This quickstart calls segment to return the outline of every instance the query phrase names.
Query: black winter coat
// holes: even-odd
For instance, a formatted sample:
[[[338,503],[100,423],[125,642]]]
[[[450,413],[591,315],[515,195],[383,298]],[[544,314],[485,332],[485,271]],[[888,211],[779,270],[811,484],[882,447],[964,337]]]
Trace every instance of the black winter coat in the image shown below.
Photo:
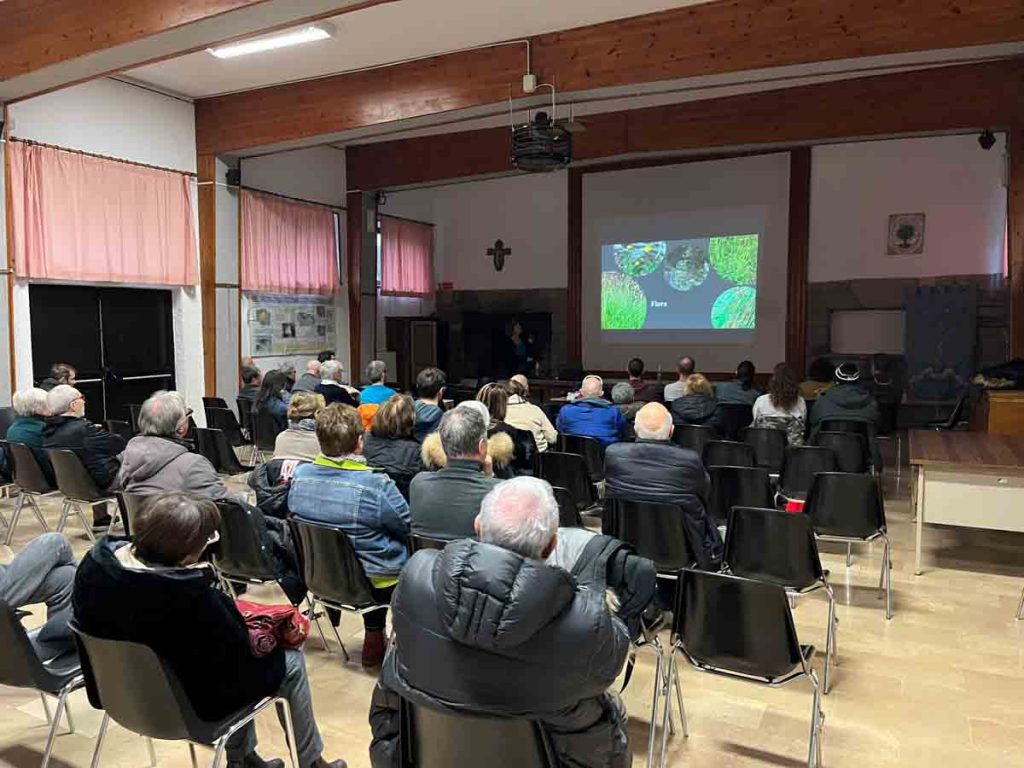
[[[596,567],[578,581],[565,570],[473,539],[452,542],[441,551],[421,550],[409,560],[392,600],[395,643],[389,650],[371,706],[371,762],[375,768],[398,767],[399,696],[420,706],[452,712],[470,712],[539,720],[551,737],[560,766],[626,768],[631,758],[622,710],[608,690],[622,667],[629,649],[629,635],[624,623],[610,614],[605,603],[605,569]]]
[[[369,467],[383,470],[393,480],[405,499],[409,499],[409,488],[412,478],[424,468],[421,456],[421,444],[413,438],[395,439],[377,436],[370,432],[365,435],[363,454]]]
[[[75,576],[73,607],[76,620],[86,633],[102,638],[135,642],[150,647],[172,667],[201,720],[218,720],[278,690],[285,676],[284,652],[279,648],[259,659],[251,653],[248,630],[233,601],[216,587],[216,575],[211,567],[142,571],[123,568],[114,551],[128,542],[104,536],[82,560]],[[99,709],[98,694],[89,688],[90,702]]]
[[[717,400],[712,396],[697,394],[690,394],[674,399],[669,406],[674,424],[679,425],[705,425],[717,430]]]
[[[54,416],[46,419],[46,424],[43,430],[43,447],[47,449],[71,449],[77,454],[86,470],[101,490],[107,490],[115,479],[120,468],[119,455],[125,450],[127,443],[120,437],[102,429],[83,418],[68,416]]]

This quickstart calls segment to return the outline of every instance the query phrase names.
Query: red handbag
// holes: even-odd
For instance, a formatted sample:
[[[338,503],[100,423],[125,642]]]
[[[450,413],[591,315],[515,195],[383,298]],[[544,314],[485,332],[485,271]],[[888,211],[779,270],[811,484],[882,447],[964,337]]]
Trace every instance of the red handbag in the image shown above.
[[[289,605],[263,605],[237,599],[236,605],[248,629],[252,651],[256,657],[266,656],[279,646],[283,648],[294,649],[300,648],[310,634],[310,620],[294,607]]]

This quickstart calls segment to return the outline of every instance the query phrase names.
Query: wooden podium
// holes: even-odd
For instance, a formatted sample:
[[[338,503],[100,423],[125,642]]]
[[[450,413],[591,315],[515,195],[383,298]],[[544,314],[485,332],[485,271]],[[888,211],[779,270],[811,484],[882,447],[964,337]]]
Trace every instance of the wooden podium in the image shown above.
[[[982,432],[997,435],[1024,436],[1024,390],[984,390],[972,411],[970,425],[971,431]]]

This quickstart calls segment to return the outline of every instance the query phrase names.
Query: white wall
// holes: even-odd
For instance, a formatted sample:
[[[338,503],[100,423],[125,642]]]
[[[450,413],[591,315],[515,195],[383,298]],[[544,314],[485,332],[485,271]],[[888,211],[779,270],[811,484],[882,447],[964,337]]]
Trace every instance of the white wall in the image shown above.
[[[1005,160],[1006,137],[1000,133],[995,148],[983,152],[973,134],[965,135],[840,144],[813,148],[812,170],[809,281],[822,282],[867,278],[921,277],[1002,273],[1006,218]],[[887,226],[890,213],[926,213],[924,252],[920,255],[886,256]]]
[[[9,129],[12,136],[187,172],[196,172],[194,109],[192,103],[112,80],[102,79],[9,105]],[[197,287],[174,289],[173,304],[176,379],[178,388],[196,411],[198,421],[202,423],[201,397],[204,393],[204,378],[200,296]],[[27,281],[17,280],[14,287],[15,362],[17,388],[30,387],[32,380],[31,328]]]

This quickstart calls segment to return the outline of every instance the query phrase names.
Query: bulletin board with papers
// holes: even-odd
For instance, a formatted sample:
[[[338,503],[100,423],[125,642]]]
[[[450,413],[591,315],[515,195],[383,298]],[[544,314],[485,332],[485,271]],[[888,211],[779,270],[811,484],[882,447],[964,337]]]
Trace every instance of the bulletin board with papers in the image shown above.
[[[336,335],[335,310],[329,299],[318,297],[297,297],[250,294],[248,319],[253,357],[298,354],[314,354],[324,349],[334,348]]]

